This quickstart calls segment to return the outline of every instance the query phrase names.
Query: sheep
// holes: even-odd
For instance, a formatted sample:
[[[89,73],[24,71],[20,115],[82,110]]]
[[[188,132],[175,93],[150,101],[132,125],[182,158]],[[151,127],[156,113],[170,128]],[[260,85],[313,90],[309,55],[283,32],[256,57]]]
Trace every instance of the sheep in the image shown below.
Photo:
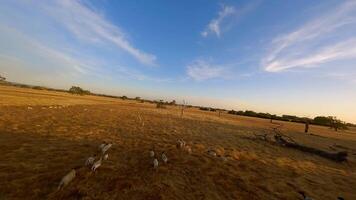
[[[168,159],[164,152],[163,151],[161,156],[164,163],[167,163]]]
[[[152,157],[153,158],[155,154],[153,150],[150,150],[149,154],[151,158]]]
[[[28,110],[32,110],[33,108],[29,106],[27,108]]]
[[[190,154],[191,154],[192,150],[190,146],[188,145],[187,144],[184,148],[184,150]]]
[[[176,146],[179,150],[180,149],[184,148],[185,144],[185,141],[181,139],[180,138],[177,142]]]
[[[108,160],[108,156],[109,158],[108,154],[105,154],[104,156],[104,160]]]
[[[98,149],[100,150],[98,151],[102,151],[102,149],[108,144],[106,142],[102,142],[104,143],[100,144]]]
[[[95,159],[95,155],[90,157],[86,160],[85,165],[86,166],[92,166],[94,163]]]
[[[158,168],[159,163],[157,159],[155,158],[153,161],[153,166],[155,169]]]
[[[59,191],[61,189],[70,183],[76,176],[76,171],[77,170],[73,169],[63,177],[60,182],[57,190]]]
[[[95,172],[96,170],[96,169],[100,167],[102,163],[102,157],[100,157],[100,159],[93,164],[91,170]]]
[[[314,200],[310,197],[306,196],[305,192],[301,191],[299,191],[297,192],[303,196],[303,200]]]
[[[102,148],[102,154],[105,154],[108,149],[111,148],[112,144],[110,143],[106,145]]]
[[[214,157],[217,156],[216,152],[213,150],[208,150],[208,154]]]

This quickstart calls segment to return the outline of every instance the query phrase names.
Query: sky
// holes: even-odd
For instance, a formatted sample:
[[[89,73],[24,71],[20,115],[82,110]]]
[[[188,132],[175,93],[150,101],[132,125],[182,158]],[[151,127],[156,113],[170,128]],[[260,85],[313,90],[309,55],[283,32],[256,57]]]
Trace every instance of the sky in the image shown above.
[[[189,104],[239,110],[253,110],[257,112],[297,115],[302,117],[329,116],[336,116],[345,121],[356,123],[356,1],[330,0],[302,0],[294,1],[276,0],[272,1],[262,0],[209,0],[182,0],[178,1],[162,0],[147,1],[117,0],[56,0],[46,1],[24,0],[2,0],[0,8],[0,75],[5,76],[9,81],[67,89],[74,85],[80,86],[93,92],[132,97],[138,96],[149,99],[175,100],[180,104],[184,100]]]

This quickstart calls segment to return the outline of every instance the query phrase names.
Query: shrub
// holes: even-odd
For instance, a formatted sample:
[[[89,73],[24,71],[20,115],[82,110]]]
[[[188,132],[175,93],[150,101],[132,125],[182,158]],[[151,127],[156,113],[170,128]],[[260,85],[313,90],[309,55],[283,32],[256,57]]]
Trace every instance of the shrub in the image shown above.
[[[6,79],[6,78],[0,75],[0,81],[5,81]]]
[[[166,108],[164,104],[163,100],[158,101],[160,102],[156,102],[156,108]]]
[[[84,95],[90,94],[90,91],[86,90],[83,89],[77,86],[73,86],[69,89],[69,93],[73,94]]]

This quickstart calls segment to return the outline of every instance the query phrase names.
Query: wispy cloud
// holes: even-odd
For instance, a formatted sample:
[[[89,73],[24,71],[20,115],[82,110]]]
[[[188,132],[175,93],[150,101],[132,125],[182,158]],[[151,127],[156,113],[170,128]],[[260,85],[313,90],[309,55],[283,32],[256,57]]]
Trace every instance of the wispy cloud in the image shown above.
[[[191,78],[198,81],[201,81],[209,79],[220,78],[227,78],[228,70],[225,66],[214,65],[207,61],[200,59],[193,62],[187,66],[187,75]]]
[[[356,1],[346,1],[338,7],[308,22],[296,30],[292,32],[278,37],[273,40],[271,49],[263,59],[262,64],[265,70],[269,72],[278,72],[294,68],[318,67],[325,63],[338,60],[356,58],[356,30],[355,26],[356,22]]]
[[[37,63],[37,65],[47,65],[54,70],[54,66],[63,71],[61,72],[66,74],[70,71],[77,73],[84,74],[88,72],[91,68],[89,64],[84,60],[79,59],[75,58],[71,55],[63,51],[53,48],[30,37],[12,28],[2,25],[0,27],[1,37],[5,39],[4,43],[10,41],[12,49],[16,50],[13,52],[6,52],[2,53],[3,56],[7,55],[9,57],[15,58],[18,60],[23,60],[29,63]],[[40,63],[36,62],[41,59]]]
[[[74,0],[58,0],[54,3],[42,4],[43,8],[47,11],[47,13],[58,21],[79,39],[94,43],[99,42],[104,42],[109,43],[127,52],[137,59],[140,62],[147,65],[156,65],[156,56],[151,54],[146,53],[139,49],[133,46],[128,40],[123,30],[106,19],[103,16],[82,4],[80,1]]]
[[[119,66],[115,66],[114,70],[116,75],[123,79],[131,79],[139,81],[148,81],[160,83],[165,82],[170,82],[175,80],[171,78],[163,78],[157,77],[142,73],[141,71],[133,69],[131,69],[128,67]]]
[[[203,32],[201,32],[202,37],[206,37],[210,34],[214,34],[218,37],[220,37],[221,33],[221,25],[226,18],[233,15],[236,11],[234,7],[233,6],[229,6],[223,5],[218,13],[218,16],[210,21],[209,23]]]

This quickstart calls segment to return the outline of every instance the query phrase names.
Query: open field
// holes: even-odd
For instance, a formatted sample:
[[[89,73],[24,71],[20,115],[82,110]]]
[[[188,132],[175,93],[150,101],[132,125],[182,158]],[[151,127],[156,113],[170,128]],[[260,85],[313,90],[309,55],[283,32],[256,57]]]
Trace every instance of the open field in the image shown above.
[[[341,196],[349,200],[356,199],[356,129],[337,133],[326,127],[310,125],[310,132],[314,135],[304,134],[304,124],[280,122],[282,132],[292,137],[301,144],[331,151],[347,150],[349,154],[348,162],[338,163],[307,153],[250,139],[254,133],[268,133],[275,124],[271,124],[269,120],[224,114],[219,117],[217,113],[201,111],[195,108],[186,109],[181,119],[179,106],[170,106],[165,109],[158,109],[152,104],[94,96],[77,96],[64,93],[0,86],[0,199],[302,199],[297,191],[304,191],[314,199],[331,200]],[[86,159],[96,151],[99,144],[105,140],[113,143],[113,147],[109,150],[109,159],[94,173],[84,167],[79,169],[76,179],[61,191],[56,192],[59,181],[72,167],[83,166]],[[153,146],[157,152],[165,151],[170,161],[166,164],[161,164],[157,170],[153,170],[148,152]],[[175,145],[178,138],[183,138],[192,148],[192,154],[176,149]],[[227,161],[206,154],[208,149],[214,149],[220,155],[226,157]]]

